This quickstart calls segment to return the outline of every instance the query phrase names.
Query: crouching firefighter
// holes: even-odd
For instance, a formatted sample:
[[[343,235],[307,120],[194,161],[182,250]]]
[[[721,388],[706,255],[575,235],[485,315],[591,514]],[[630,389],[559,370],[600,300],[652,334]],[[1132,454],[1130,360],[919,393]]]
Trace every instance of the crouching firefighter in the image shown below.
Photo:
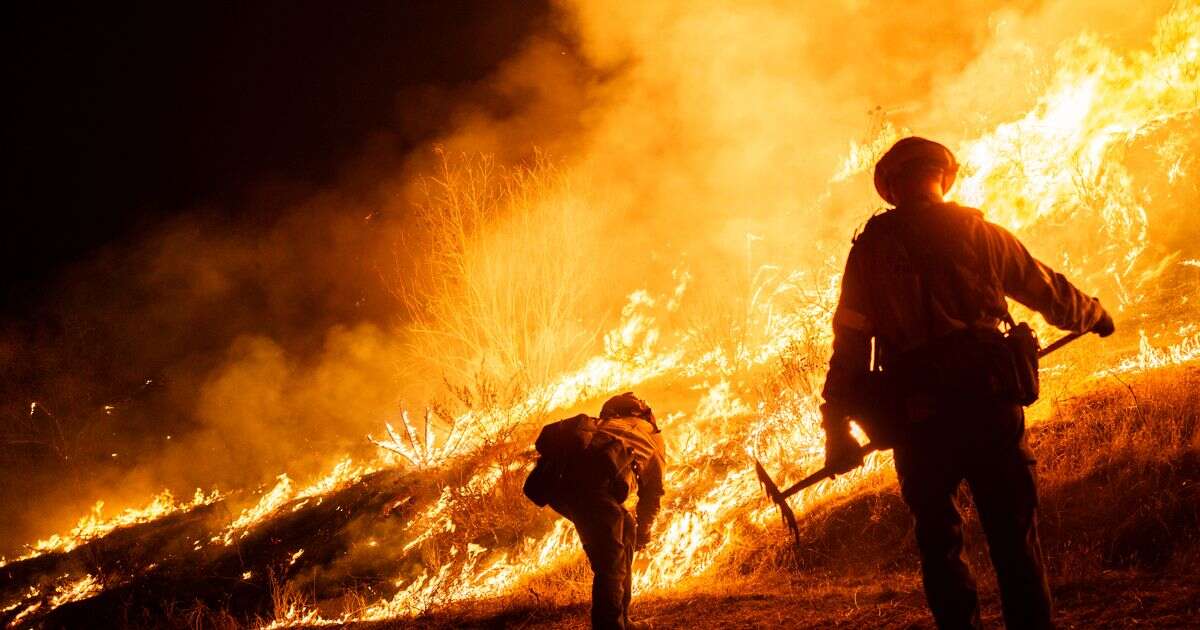
[[[602,630],[645,628],[646,624],[629,620],[633,554],[648,543],[664,489],[665,445],[650,406],[629,391],[605,401],[598,419],[583,414],[546,425],[536,439],[536,449],[540,456],[524,487],[525,493],[537,506],[549,506],[574,524],[593,573],[591,627]],[[635,487],[637,496],[636,518],[625,508],[624,503]]]
[[[1007,310],[1006,296],[1040,313],[1050,325],[1076,333],[1094,332],[1103,337],[1114,332],[1113,320],[1097,300],[1082,293],[1060,274],[1033,258],[1013,234],[983,219],[981,211],[942,200],[957,174],[956,160],[946,146],[914,136],[898,141],[875,165],[875,188],[894,208],[871,218],[850,249],[833,322],[833,352],[824,389],[823,422],[826,435],[826,463],[831,471],[848,470],[862,463],[862,450],[849,431],[848,418],[859,420],[875,445],[892,446],[901,492],[913,515],[927,602],[940,629],[981,627],[977,588],[963,556],[963,531],[957,500],[960,483],[967,482],[980,519],[999,586],[1004,620],[1008,628],[1052,628],[1051,601],[1036,524],[1037,495],[1033,457],[1026,440],[1022,406],[1037,398],[1037,342],[1027,325],[1014,323]]]

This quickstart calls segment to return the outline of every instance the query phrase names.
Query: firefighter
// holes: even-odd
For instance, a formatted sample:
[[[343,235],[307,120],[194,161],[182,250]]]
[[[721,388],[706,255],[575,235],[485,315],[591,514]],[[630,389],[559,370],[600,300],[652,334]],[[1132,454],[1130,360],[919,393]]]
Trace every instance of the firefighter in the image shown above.
[[[981,624],[976,585],[963,557],[962,523],[956,499],[961,481],[969,486],[987,541],[1000,589],[1004,621],[1009,628],[1052,628],[1051,597],[1045,572],[1036,519],[1037,495],[1033,456],[1026,440],[1022,405],[1009,399],[972,394],[979,390],[959,383],[989,382],[989,364],[961,366],[963,358],[980,355],[969,344],[999,330],[1008,317],[1006,296],[1036,311],[1058,329],[1109,336],[1114,330],[1113,320],[1097,300],[1084,294],[1063,276],[1034,258],[1010,232],[985,220],[979,210],[943,201],[958,172],[956,160],[946,146],[913,136],[898,141],[877,163],[874,175],[876,190],[893,208],[872,218],[854,241],[846,263],[839,300],[833,319],[833,352],[823,392],[822,416],[826,439],[826,462],[832,470],[845,472],[862,463],[861,447],[850,433],[849,420],[873,369],[896,380],[897,411],[892,421],[894,456],[902,497],[912,512],[927,602],[939,628],[980,628]],[[957,361],[957,369],[938,364]]]
[[[631,621],[628,616],[631,593],[632,563],[635,550],[642,550],[648,542],[664,490],[665,445],[651,408],[630,391],[607,400],[602,406],[593,443],[615,442],[621,446],[628,463],[616,479],[596,477],[585,472],[576,489],[560,499],[551,500],[550,506],[574,523],[593,573],[591,623],[595,629],[644,629],[648,624]],[[623,505],[626,497],[635,486],[638,499],[635,518]]]

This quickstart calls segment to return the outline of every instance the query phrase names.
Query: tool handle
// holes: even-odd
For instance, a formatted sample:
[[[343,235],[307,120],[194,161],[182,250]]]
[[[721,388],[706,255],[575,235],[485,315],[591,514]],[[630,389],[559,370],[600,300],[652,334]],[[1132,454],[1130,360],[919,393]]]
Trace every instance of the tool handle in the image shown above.
[[[785,499],[825,479],[832,478],[841,473],[836,473],[832,471],[827,467],[823,467],[779,493],[781,498]],[[873,443],[869,443],[861,447],[861,455],[864,457],[870,453],[881,449],[882,447]]]
[[[783,500],[823,480],[835,477],[838,473],[833,472],[827,467],[823,467],[808,476],[783,490],[779,494],[778,499]],[[1080,332],[1074,332],[1063,336],[1038,352],[1038,358],[1043,357],[1066,345],[1085,334]],[[861,453],[864,457],[868,454],[877,450],[881,450],[883,446],[869,443],[861,447]]]
[[[1042,358],[1084,335],[1086,333],[1078,332],[1073,332],[1063,336],[1046,347],[1039,350],[1037,357]]]

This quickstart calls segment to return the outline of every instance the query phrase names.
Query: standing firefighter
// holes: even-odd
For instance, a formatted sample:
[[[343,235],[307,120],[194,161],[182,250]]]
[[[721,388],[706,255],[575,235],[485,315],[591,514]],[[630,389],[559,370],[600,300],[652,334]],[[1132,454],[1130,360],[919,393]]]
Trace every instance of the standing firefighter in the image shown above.
[[[1094,332],[1105,338],[1115,330],[1112,319],[1096,300],[1079,291],[1066,278],[1033,258],[1012,233],[984,220],[981,211],[942,201],[958,170],[954,156],[942,144],[911,136],[896,143],[875,165],[875,186],[882,197],[896,207],[871,219],[850,248],[834,323],[833,353],[824,389],[823,422],[826,435],[826,462],[832,471],[847,471],[862,463],[862,450],[850,433],[848,416],[868,420],[863,409],[874,409],[875,440],[893,447],[902,496],[913,514],[927,600],[939,628],[980,628],[980,615],[975,582],[963,558],[963,534],[956,498],[961,481],[967,482],[981,520],[1000,587],[1004,619],[1009,628],[1052,628],[1051,600],[1037,531],[1034,459],[1026,441],[1022,405],[1030,401],[1029,391],[1020,392],[1021,376],[1013,376],[1014,359],[1000,325],[1013,326],[1005,296],[1040,312],[1050,324],[1074,332]]]
[[[583,414],[546,425],[537,439],[536,447],[540,457],[525,485],[525,493],[538,506],[548,505],[575,525],[593,573],[591,624],[596,629],[633,629],[647,626],[629,620],[633,553],[647,545],[664,490],[665,445],[650,407],[630,391],[605,401],[598,419]],[[636,520],[623,505],[635,486],[638,498]]]

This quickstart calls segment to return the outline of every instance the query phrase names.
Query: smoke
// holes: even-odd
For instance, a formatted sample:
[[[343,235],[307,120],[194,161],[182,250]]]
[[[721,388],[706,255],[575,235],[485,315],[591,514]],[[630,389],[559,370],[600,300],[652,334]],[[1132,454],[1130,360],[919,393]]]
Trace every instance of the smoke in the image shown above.
[[[364,203],[333,192],[289,194],[278,189],[273,193],[293,200],[281,220],[265,227],[229,220],[201,210],[111,247],[61,280],[37,318],[10,332],[5,372],[10,436],[49,444],[46,454],[7,471],[4,529],[14,545],[67,527],[98,498],[106,502],[106,513],[139,503],[166,487],[185,497],[196,487],[230,489],[253,486],[282,472],[313,473],[339,454],[373,455],[363,436],[394,410],[400,396],[394,365],[397,341],[388,331],[393,304],[375,266],[385,247]]]
[[[136,464],[46,497],[68,515],[96,496],[139,498],[162,487],[241,487],[259,483],[284,470],[304,475],[347,453],[368,457],[373,451],[363,437],[395,417],[402,401],[414,407],[448,399],[444,380],[457,387],[480,375],[508,383],[516,374],[535,385],[596,351],[631,291],[667,292],[684,272],[694,279],[681,321],[701,334],[747,308],[758,268],[809,269],[838,264],[853,230],[880,206],[861,168],[833,183],[854,142],[866,147],[891,128],[937,137],[953,147],[1031,109],[1054,72],[1053,52],[1084,31],[1098,33],[1116,50],[1145,43],[1170,3],[982,2],[950,8],[933,0],[887,5],[860,3],[562,1],[555,20],[485,81],[403,106],[415,116],[430,106],[453,111],[435,145],[402,156],[370,148],[327,190],[264,188],[255,201],[280,206],[279,219],[265,226],[199,211],[111,248],[67,279],[48,308],[57,324],[48,344],[9,341],[0,347],[10,364],[25,362],[23,382],[39,381],[34,395],[71,400],[74,408],[100,410],[117,393],[89,387],[89,370],[105,370],[104,383],[161,382],[149,402],[125,401],[108,416],[77,421],[100,440],[83,450],[136,458]],[[136,430],[122,433],[110,418],[126,417]]]

